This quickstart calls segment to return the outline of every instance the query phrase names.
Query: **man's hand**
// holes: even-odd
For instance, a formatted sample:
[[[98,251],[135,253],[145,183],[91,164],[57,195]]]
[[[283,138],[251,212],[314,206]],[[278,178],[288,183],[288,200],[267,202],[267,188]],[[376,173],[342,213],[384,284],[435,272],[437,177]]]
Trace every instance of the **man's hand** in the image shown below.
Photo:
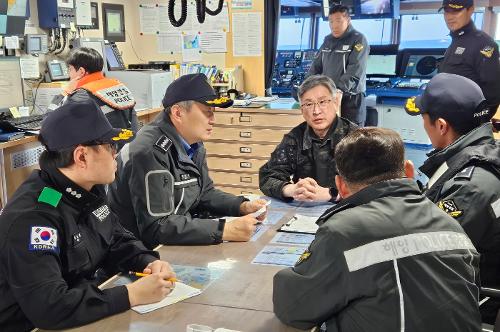
[[[262,199],[258,199],[256,200],[243,202],[240,206],[240,215],[247,215],[255,212],[266,206],[267,202],[266,200]],[[261,221],[265,220],[267,213],[267,207],[265,211],[265,212],[256,217],[257,221]]]
[[[175,285],[170,281],[167,280],[176,276],[173,272],[163,271],[165,272],[154,273],[141,278],[130,284],[126,285],[128,292],[129,300],[131,307],[137,305],[154,303],[160,301],[164,298],[171,292]]]
[[[175,274],[172,269],[169,263],[161,260],[155,260],[147,265],[146,268],[144,268],[143,272],[147,274],[151,274],[165,272],[172,273],[175,277]]]
[[[255,224],[258,223],[257,219],[249,215],[244,216],[225,223],[222,240],[227,241],[249,241],[254,233],[256,228]]]
[[[328,201],[332,198],[329,192],[329,188],[321,187],[314,179],[310,178],[306,178],[304,179],[300,179],[297,183],[293,184],[286,185],[283,189],[283,193],[285,197],[291,197],[298,201]]]

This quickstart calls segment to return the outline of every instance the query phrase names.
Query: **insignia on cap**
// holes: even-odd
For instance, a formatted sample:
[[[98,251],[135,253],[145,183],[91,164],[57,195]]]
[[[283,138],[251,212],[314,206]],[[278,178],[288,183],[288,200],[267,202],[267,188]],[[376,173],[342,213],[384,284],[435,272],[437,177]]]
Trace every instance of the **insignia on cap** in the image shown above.
[[[40,202],[48,204],[54,207],[57,207],[59,203],[62,196],[63,195],[59,192],[49,187],[44,187],[38,198],[38,202]]]
[[[494,48],[490,46],[487,46],[483,48],[480,52],[482,54],[486,57],[489,58],[491,58],[493,54],[494,50]]]
[[[296,266],[300,264],[304,261],[308,259],[310,257],[311,253],[309,250],[310,249],[306,249],[301,255],[295,265]]]
[[[230,101],[230,99],[226,97],[220,97],[215,99],[207,101],[206,102],[207,104],[214,105],[219,105],[224,104]]]
[[[156,148],[163,153],[166,153],[170,148],[172,144],[172,142],[167,136],[163,135],[155,142],[154,147]]]
[[[437,206],[449,215],[454,218],[456,218],[462,215],[463,211],[459,209],[455,203],[452,199],[447,199],[449,200],[443,200],[438,202]]]
[[[417,97],[410,97],[412,98],[408,98],[406,103],[405,107],[408,112],[417,113],[421,112],[420,111],[420,109],[416,106],[415,102],[415,98]]]
[[[358,43],[354,45],[354,48],[357,50],[355,51],[361,52],[359,51],[363,50],[364,46],[360,43]]]
[[[448,7],[455,9],[461,9],[465,7],[463,5],[453,4],[448,4]]]
[[[121,129],[121,132],[116,136],[111,139],[114,141],[125,140],[129,140],[134,135],[132,130],[126,129]]]

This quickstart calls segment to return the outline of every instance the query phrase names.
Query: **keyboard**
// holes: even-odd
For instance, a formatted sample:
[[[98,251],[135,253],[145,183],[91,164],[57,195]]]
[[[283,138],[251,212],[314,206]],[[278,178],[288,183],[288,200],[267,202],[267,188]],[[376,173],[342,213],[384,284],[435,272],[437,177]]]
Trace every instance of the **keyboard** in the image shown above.
[[[12,118],[0,120],[0,129],[7,132],[19,131],[40,130],[41,126],[41,123],[43,119],[43,115],[33,115],[31,116],[27,116],[15,118]]]

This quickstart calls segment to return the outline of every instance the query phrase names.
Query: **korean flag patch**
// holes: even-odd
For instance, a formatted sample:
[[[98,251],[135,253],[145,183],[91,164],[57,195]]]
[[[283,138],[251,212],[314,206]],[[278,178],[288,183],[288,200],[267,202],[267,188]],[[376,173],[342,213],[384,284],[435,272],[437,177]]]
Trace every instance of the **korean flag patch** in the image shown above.
[[[49,227],[33,226],[31,229],[30,239],[29,250],[33,251],[40,250],[49,250],[58,251],[57,242],[58,237],[57,234],[57,230]]]

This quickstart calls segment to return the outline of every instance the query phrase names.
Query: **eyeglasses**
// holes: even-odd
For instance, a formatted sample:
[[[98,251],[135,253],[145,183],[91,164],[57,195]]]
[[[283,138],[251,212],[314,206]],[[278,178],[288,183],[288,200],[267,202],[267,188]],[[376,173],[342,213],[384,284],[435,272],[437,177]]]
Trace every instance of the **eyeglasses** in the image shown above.
[[[321,109],[326,109],[332,100],[330,99],[326,99],[316,102],[307,102],[303,104],[300,106],[303,111],[313,111],[316,105]]]
[[[101,142],[95,141],[97,142],[92,142],[84,144],[81,145],[88,146],[101,146],[106,150],[112,154],[116,154],[118,149],[118,145],[115,143],[107,143]]]

